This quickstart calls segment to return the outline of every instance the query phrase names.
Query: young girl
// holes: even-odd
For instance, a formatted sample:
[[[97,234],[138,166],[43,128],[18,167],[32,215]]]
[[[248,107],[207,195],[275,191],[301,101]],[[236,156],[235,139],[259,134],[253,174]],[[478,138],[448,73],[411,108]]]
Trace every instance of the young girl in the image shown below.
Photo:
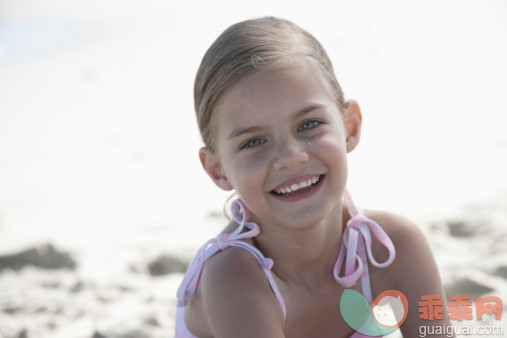
[[[197,74],[194,88],[196,114],[205,146],[199,153],[202,165],[215,184],[222,189],[235,191],[240,198],[232,203],[233,221],[215,238],[205,243],[192,262],[178,291],[178,305],[176,321],[176,337],[365,337],[345,316],[355,318],[366,312],[353,313],[355,307],[343,300],[347,289],[361,293],[369,306],[385,290],[397,290],[407,297],[408,307],[405,311],[406,318],[400,328],[405,337],[417,337],[421,325],[449,325],[443,308],[443,319],[421,320],[418,303],[423,295],[440,295],[445,306],[445,299],[436,265],[426,241],[418,228],[406,219],[386,212],[363,210],[354,205],[346,188],[347,174],[347,154],[357,146],[360,138],[362,117],[358,104],[352,100],[345,101],[328,56],[318,41],[310,34],[289,21],[271,17],[237,23],[222,33],[205,54]]]

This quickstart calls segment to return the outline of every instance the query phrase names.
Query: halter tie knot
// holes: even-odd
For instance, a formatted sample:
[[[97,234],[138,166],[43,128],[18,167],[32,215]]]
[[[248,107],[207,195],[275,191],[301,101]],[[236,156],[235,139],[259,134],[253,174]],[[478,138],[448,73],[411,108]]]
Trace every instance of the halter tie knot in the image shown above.
[[[353,228],[359,230],[360,225],[369,219],[363,214],[357,214],[348,221],[348,227]]]
[[[230,246],[229,240],[230,236],[229,234],[222,234],[218,236],[216,242],[219,249],[220,250],[224,250],[228,247]]]

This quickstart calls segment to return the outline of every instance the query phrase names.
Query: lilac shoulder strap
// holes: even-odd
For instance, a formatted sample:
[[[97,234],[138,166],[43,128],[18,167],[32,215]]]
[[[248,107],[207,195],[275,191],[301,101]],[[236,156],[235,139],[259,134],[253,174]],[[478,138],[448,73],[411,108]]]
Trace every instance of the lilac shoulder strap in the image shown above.
[[[346,226],[343,236],[341,247],[338,258],[335,264],[333,273],[336,281],[346,288],[353,286],[360,277],[363,294],[370,305],[373,303],[368,267],[368,260],[376,267],[383,268],[389,266],[393,261],[395,257],[395,249],[391,240],[382,228],[375,222],[364,216],[363,210],[355,206],[349,192],[345,189],[343,197],[351,217]],[[389,253],[389,257],[385,262],[379,263],[373,256],[371,248],[372,238],[371,233],[386,247]],[[345,275],[341,277],[339,275],[345,260]]]
[[[285,303],[272,275],[271,270],[273,266],[273,260],[264,256],[258,249],[240,239],[251,238],[259,234],[260,230],[258,225],[253,222],[247,222],[249,211],[239,198],[232,203],[231,210],[235,222],[239,224],[238,228],[231,234],[222,234],[206,242],[200,249],[194,258],[190,263],[184,278],[177,291],[177,307],[183,307],[187,305],[188,301],[195,291],[205,262],[212,255],[229,247],[237,247],[242,248],[248,251],[254,256],[261,266],[275,295],[281,306],[285,319],[286,315],[286,308]],[[246,227],[249,231],[243,232]]]

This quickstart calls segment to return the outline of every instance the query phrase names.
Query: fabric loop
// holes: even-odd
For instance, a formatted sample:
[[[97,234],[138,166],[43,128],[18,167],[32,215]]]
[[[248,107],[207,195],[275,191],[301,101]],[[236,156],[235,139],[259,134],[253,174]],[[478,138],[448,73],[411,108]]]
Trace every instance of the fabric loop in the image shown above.
[[[345,230],[343,234],[342,242],[338,258],[335,264],[333,273],[336,281],[344,287],[352,287],[360,277],[363,284],[370,288],[368,265],[368,260],[375,266],[381,268],[386,267],[392,263],[395,257],[395,249],[391,240],[380,226],[375,222],[364,215],[362,209],[355,207],[349,193],[345,190],[344,195],[345,201],[351,218],[348,222]],[[386,261],[381,263],[377,262],[373,255],[371,247],[372,241],[372,233],[377,240],[387,248],[389,252],[389,256]],[[340,276],[344,261],[345,263],[345,272],[344,276]],[[371,303],[371,295],[368,294],[367,300]]]
[[[242,239],[252,238],[260,233],[260,229],[256,223],[252,222],[247,222],[249,211],[240,199],[236,199],[231,206],[231,211],[234,219],[238,226],[236,230],[230,234],[221,234],[215,238],[208,241],[201,247],[194,258],[190,263],[184,278],[177,292],[177,307],[183,307],[187,305],[188,301],[195,291],[206,260],[217,252],[224,250],[229,247],[236,247],[244,249],[250,252],[259,263],[264,270],[275,295],[281,305],[285,319],[286,313],[285,303],[270,271],[274,264],[272,258],[266,258],[258,249],[244,241]],[[245,227],[249,230],[244,231]]]
[[[244,204],[239,198],[232,202],[231,211],[232,212],[233,218],[236,222],[237,223],[241,225],[245,223],[249,215],[248,209],[246,208]]]
[[[339,276],[339,272],[341,269],[341,264],[336,263],[340,266],[337,268],[335,264],[334,276],[336,281],[341,285],[346,288],[352,287],[356,282],[362,275],[364,270],[363,263],[363,262],[358,255],[355,255],[353,259],[355,265],[356,261],[357,263],[357,269],[355,270],[351,273],[349,273],[342,277]]]
[[[216,243],[218,247],[221,251],[225,249],[230,246],[230,243],[228,243],[229,238],[229,234],[222,234],[217,237]]]
[[[343,233],[342,242],[337,261],[334,266],[333,273],[335,280],[346,288],[352,287],[361,277],[363,294],[371,306],[372,299],[368,268],[368,259],[375,267],[386,267],[394,261],[395,253],[393,243],[384,231],[378,224],[364,216],[363,211],[355,206],[346,188],[343,195],[348,210],[351,217]],[[188,301],[195,291],[206,260],[218,252],[230,247],[237,247],[249,251],[259,263],[264,270],[273,291],[281,306],[285,319],[286,315],[286,305],[270,270],[273,268],[273,260],[264,256],[257,248],[242,239],[253,238],[261,232],[259,226],[253,222],[248,222],[249,210],[239,198],[231,203],[231,212],[234,220],[239,226],[230,234],[222,234],[206,242],[199,250],[189,265],[184,278],[177,291],[177,306],[181,308],[187,305]],[[372,235],[388,249],[390,257],[384,262],[378,263],[373,256],[371,248]],[[340,275],[344,263],[345,269],[344,277]]]

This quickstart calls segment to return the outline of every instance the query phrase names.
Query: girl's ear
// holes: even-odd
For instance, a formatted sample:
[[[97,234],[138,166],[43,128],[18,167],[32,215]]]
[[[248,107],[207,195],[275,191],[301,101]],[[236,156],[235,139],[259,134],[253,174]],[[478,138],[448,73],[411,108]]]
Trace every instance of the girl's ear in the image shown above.
[[[362,115],[359,106],[357,102],[353,100],[349,100],[346,104],[345,117],[345,126],[347,134],[346,143],[346,149],[348,153],[355,149],[355,148],[359,142],[360,138],[362,122]]]
[[[224,172],[221,164],[216,154],[206,147],[204,147],[199,150],[199,157],[202,165],[204,169],[216,185],[220,188],[224,190],[229,191],[233,189]]]

